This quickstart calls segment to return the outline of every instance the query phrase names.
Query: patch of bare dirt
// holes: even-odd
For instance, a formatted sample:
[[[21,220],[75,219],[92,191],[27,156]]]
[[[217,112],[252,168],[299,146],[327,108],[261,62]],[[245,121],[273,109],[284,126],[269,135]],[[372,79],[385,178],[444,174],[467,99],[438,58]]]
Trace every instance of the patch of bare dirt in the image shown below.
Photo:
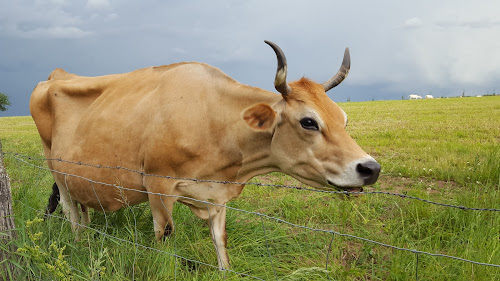
[[[337,259],[336,257],[334,260],[335,262],[345,268],[350,268],[350,265],[355,261],[359,259],[363,244],[359,242],[356,242],[350,241],[345,243],[344,247],[342,248],[341,257]]]
[[[381,191],[391,192],[396,193],[403,193],[411,189],[415,186],[425,186],[428,193],[432,194],[449,190],[458,188],[458,185],[453,181],[448,181],[438,180],[426,178],[418,178],[396,177],[383,175],[379,177],[378,183]],[[371,186],[365,188],[365,191],[373,191],[376,189]]]

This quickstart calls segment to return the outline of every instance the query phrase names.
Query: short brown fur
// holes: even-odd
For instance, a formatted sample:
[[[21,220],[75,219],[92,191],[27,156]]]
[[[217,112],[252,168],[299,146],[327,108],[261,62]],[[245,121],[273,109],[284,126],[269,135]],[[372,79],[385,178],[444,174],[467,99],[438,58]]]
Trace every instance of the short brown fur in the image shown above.
[[[82,224],[89,223],[88,207],[107,212],[148,201],[153,215],[155,235],[161,241],[166,229],[174,230],[172,212],[175,201],[186,204],[199,217],[210,222],[212,239],[217,249],[219,266],[227,268],[230,264],[226,249],[225,208],[220,207],[241,194],[243,184],[224,184],[219,181],[243,183],[258,175],[276,171],[285,172],[314,187],[321,188],[327,184],[328,177],[338,178],[346,182],[346,186],[361,185],[355,171],[346,176],[341,173],[348,164],[367,156],[343,129],[342,110],[330,100],[320,85],[304,78],[290,84],[292,92],[286,97],[257,88],[240,84],[216,68],[200,63],[179,63],[166,66],[146,68],[127,73],[93,77],[82,77],[57,69],[34,89],[30,102],[30,110],[41,137],[46,159],[57,159],[103,166],[124,167],[130,170],[101,168],[61,161],[49,161],[48,166],[55,171],[53,176],[59,189],[64,212],[71,219],[73,231],[78,232],[77,222],[80,217],[79,203],[82,207]],[[304,130],[298,120],[311,108],[317,112],[325,124],[322,134]],[[184,180],[181,178],[218,181],[214,182]],[[210,205],[199,201],[212,202],[217,205]]]

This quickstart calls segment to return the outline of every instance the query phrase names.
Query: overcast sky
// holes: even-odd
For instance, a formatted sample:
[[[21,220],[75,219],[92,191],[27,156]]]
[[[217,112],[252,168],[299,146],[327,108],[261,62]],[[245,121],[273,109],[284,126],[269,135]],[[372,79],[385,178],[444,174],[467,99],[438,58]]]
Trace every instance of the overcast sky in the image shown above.
[[[46,79],[53,69],[60,67],[71,73],[88,76],[127,72],[140,68],[183,61],[196,61],[205,62],[215,66],[242,83],[274,91],[273,83],[276,67],[276,58],[271,48],[262,41],[271,40],[282,48],[288,60],[288,79],[293,80],[306,76],[320,83],[329,79],[339,68],[345,47],[349,47],[351,55],[351,72],[345,81],[328,94],[336,102],[369,100],[396,99],[415,93],[424,95],[449,96],[486,94],[500,91],[500,1],[422,0],[418,1],[380,0],[376,1],[252,0],[169,1],[151,0],[134,1],[128,0],[0,0],[0,91],[10,96],[12,106],[0,116],[14,116],[29,115],[29,95],[38,82]]]

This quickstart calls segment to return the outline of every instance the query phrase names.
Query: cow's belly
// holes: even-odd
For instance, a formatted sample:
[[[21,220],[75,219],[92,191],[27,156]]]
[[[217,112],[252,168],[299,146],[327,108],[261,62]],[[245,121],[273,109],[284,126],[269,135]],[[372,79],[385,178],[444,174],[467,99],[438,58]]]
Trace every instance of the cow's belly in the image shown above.
[[[57,172],[53,172],[53,175],[59,188],[67,188],[72,199],[82,204],[100,211],[110,212],[115,211],[123,207],[135,205],[147,201],[148,197],[142,183],[142,176],[140,173],[128,171],[123,169],[117,169],[102,167],[97,167],[81,164],[54,161],[51,166]],[[82,161],[80,163],[91,163]]]

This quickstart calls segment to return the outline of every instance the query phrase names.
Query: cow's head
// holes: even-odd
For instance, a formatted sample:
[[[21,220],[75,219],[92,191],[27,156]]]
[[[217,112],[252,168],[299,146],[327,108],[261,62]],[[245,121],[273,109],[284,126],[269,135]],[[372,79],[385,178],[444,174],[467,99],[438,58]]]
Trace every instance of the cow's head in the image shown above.
[[[290,83],[286,82],[287,67],[285,57],[281,49],[274,43],[266,41],[276,53],[278,61],[278,67],[275,79],[275,87],[281,94],[283,99],[274,105],[258,104],[246,109],[243,113],[243,117],[249,126],[256,130],[272,132],[271,154],[275,164],[282,171],[309,185],[319,188],[326,186],[332,186],[344,189],[351,189],[374,183],[378,178],[381,166],[370,156],[361,149],[345,130],[347,123],[347,116],[344,111],[327,96],[326,92],[341,83],[348,74],[350,66],[349,52],[346,48],[342,65],[336,75],[322,85],[305,78]]]

